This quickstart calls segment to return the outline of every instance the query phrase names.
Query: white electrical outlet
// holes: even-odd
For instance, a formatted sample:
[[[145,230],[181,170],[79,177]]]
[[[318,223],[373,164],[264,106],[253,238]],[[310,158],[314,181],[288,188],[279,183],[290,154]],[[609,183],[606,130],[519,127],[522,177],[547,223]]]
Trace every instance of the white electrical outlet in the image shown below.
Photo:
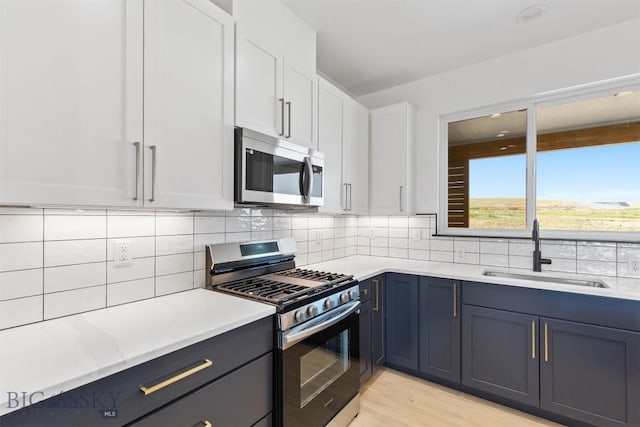
[[[131,240],[116,240],[114,243],[114,255],[115,265],[122,265],[120,266],[130,265],[132,262],[132,244]]]
[[[640,275],[640,256],[634,255],[629,255],[627,260],[628,266],[627,268],[629,273],[633,274],[634,275]]]

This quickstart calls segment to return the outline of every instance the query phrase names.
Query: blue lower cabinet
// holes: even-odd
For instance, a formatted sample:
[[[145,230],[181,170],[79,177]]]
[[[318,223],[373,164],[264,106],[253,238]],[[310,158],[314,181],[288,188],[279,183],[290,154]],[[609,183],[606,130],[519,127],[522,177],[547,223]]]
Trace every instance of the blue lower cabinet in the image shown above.
[[[372,307],[371,299],[362,303],[360,313],[360,329],[359,333],[360,341],[360,381],[362,385],[371,377],[373,372],[372,359],[372,337],[371,333],[372,329],[372,315],[371,311]]]
[[[640,333],[565,321],[541,318],[541,327],[540,396],[542,409],[574,419],[599,426],[640,426]]]
[[[387,274],[385,287],[386,299],[386,361],[389,365],[418,371],[418,276],[391,273]]]
[[[539,407],[539,366],[537,342],[538,316],[472,306],[462,305],[462,383],[467,386],[532,406]]]
[[[419,284],[419,372],[456,383],[460,383],[460,327],[461,323],[460,300],[460,285],[458,281],[447,279],[427,277],[421,277]]]

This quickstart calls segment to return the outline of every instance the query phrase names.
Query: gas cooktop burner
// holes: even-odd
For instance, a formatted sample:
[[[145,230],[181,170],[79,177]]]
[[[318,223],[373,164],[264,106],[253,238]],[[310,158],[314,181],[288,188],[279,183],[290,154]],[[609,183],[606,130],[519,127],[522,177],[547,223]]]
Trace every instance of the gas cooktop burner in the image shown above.
[[[283,276],[303,279],[322,282],[332,282],[339,279],[343,279],[349,277],[344,275],[312,270],[302,269],[295,269],[276,273],[278,275]]]

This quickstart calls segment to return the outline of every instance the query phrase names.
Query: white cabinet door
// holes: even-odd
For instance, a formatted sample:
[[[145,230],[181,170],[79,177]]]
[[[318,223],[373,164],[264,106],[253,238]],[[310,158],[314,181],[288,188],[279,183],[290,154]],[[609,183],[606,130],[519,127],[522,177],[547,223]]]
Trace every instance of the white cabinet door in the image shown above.
[[[411,198],[411,183],[413,158],[412,154],[413,124],[411,107],[406,102],[377,109],[371,112],[371,214],[407,214],[412,212]]]
[[[315,75],[310,76],[303,73],[303,71],[293,65],[285,57],[284,78],[284,97],[286,106],[285,119],[286,130],[285,131],[285,138],[295,143],[306,146],[313,149],[318,149],[318,145],[315,137],[314,126],[314,112]]]
[[[236,125],[247,128],[276,137],[284,135],[284,108],[285,108],[282,85],[283,81],[283,56],[281,52],[275,51],[267,45],[251,38],[242,31],[242,26],[238,25],[236,43]]]
[[[344,179],[348,184],[347,200],[349,213],[358,214],[367,214],[369,207],[369,110],[352,100],[348,100],[345,104],[344,114],[343,161],[343,173]]]
[[[145,90],[144,95],[145,123],[145,206],[164,208],[215,209],[232,209],[233,202],[233,19],[207,0],[145,0]]]
[[[0,130],[0,204],[34,204],[135,206],[141,204],[142,194],[135,202],[136,182],[140,186],[134,142],[142,142],[142,3],[138,1],[112,0],[2,0],[0,7]]]
[[[318,134],[319,150],[325,155],[324,180],[324,205],[318,210],[329,213],[341,213],[347,208],[345,204],[346,190],[342,175],[343,137],[343,100],[341,95],[321,79],[318,85]]]

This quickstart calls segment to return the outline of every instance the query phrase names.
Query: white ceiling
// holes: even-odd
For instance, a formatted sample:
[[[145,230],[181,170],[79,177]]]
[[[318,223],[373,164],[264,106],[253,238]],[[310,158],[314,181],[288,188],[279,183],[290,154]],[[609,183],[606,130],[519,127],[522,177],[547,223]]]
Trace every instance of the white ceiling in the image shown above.
[[[640,0],[282,0],[288,7],[318,32],[317,65],[320,71],[356,95],[361,95],[546,43],[640,17]],[[547,13],[526,23],[516,23],[516,16],[521,10],[537,4],[549,5]]]

